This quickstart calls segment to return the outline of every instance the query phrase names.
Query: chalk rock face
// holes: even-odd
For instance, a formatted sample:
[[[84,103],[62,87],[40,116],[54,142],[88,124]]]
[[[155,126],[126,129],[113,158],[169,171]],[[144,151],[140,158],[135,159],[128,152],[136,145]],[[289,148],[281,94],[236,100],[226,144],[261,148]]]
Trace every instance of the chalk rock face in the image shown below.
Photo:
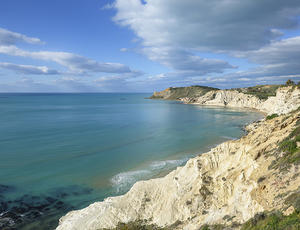
[[[181,98],[182,101],[186,103],[193,103],[202,105],[219,106],[224,106],[236,108],[247,108],[256,109],[269,114],[277,113],[278,114],[284,114],[288,113],[293,110],[297,109],[300,104],[300,89],[291,87],[287,87],[279,88],[276,93],[276,96],[270,97],[266,100],[262,100],[252,95],[248,94],[241,93],[235,90],[223,90],[211,91],[200,97],[194,98]]]
[[[211,105],[224,106],[242,108],[254,108],[261,104],[261,100],[256,97],[242,93],[240,93],[237,91],[221,90],[216,92],[215,97],[215,98],[209,101],[204,102],[205,105]]]
[[[270,97],[259,106],[256,108],[258,109],[265,112],[269,114],[277,113],[278,114],[285,114],[298,108],[300,104],[300,91],[298,88],[294,89],[291,87],[283,87],[285,88],[280,88],[278,89],[275,97]]]
[[[299,175],[300,169],[294,168],[292,174],[286,172],[279,177],[279,173],[275,173],[268,170],[268,166],[275,159],[269,155],[277,150],[279,142],[289,135],[294,128],[300,114],[295,114],[283,116],[270,120],[258,122],[248,128],[249,134],[238,140],[229,141],[219,145],[208,152],[191,159],[183,167],[179,167],[164,177],[150,180],[137,182],[126,195],[108,198],[101,202],[97,202],[81,210],[69,212],[66,216],[61,218],[57,230],[93,230],[107,228],[114,228],[118,223],[123,222],[139,221],[145,224],[154,224],[160,227],[174,225],[173,229],[197,230],[202,224],[230,224],[234,222],[242,223],[263,210],[269,210],[280,204],[274,197],[282,193],[296,189],[300,182],[300,178],[293,175]],[[228,103],[239,103],[231,95],[239,95],[235,93],[230,95],[219,93],[220,97],[226,99]],[[284,187],[277,187],[275,181],[280,177],[286,182]],[[263,188],[258,182],[261,177],[266,177]],[[268,157],[262,153],[269,152]],[[253,99],[253,103],[258,102]]]

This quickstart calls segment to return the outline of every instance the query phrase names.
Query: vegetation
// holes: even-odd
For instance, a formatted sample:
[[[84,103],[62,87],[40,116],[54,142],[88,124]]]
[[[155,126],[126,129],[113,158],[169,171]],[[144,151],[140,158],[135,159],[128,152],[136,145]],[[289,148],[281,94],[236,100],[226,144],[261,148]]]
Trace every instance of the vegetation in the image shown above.
[[[206,225],[202,226],[199,230],[220,230],[233,229],[230,227],[235,227],[239,226],[242,230],[299,230],[300,228],[300,215],[299,211],[295,210],[292,214],[288,216],[284,216],[281,212],[273,212],[269,213],[265,212],[257,214],[252,218],[245,223],[241,225],[239,224],[234,224],[230,226],[227,227],[223,225]]]
[[[295,212],[288,216],[284,216],[279,212],[275,212],[267,214],[268,213],[261,213],[256,215],[251,219],[244,224],[242,226],[241,230],[299,230],[300,228],[300,214],[297,210]]]
[[[176,100],[180,98],[187,97],[198,97],[203,95],[210,91],[215,90],[219,90],[216,88],[212,88],[212,87],[193,85],[195,86],[185,87],[171,87],[165,90],[158,93],[159,94],[153,95],[149,98],[152,99],[161,99]]]
[[[289,86],[295,85],[295,82],[289,79],[288,81],[287,79],[286,85]]]
[[[227,228],[223,225],[205,225],[199,228],[201,229],[198,230],[223,230]]]
[[[236,90],[243,93],[252,95],[257,97],[260,99],[264,100],[271,96],[275,96],[278,88],[282,87],[282,85],[260,85],[251,87],[243,88],[238,88],[234,89]]]
[[[290,205],[292,205],[296,210],[300,211],[300,191],[299,191],[300,189],[298,188],[298,191],[289,195],[285,200],[285,204]]]
[[[300,164],[300,149],[298,145],[300,144],[300,120],[298,120],[296,124],[297,124],[296,128],[292,131],[288,137],[284,139],[280,144],[279,142],[279,150],[280,152],[284,152],[284,156],[278,159],[271,164],[270,168],[278,168],[282,170],[288,169],[291,164]]]
[[[156,227],[158,226],[152,225],[143,225],[137,222],[131,222],[126,224],[122,223],[118,224],[118,226],[113,230],[167,230],[167,229]]]
[[[279,116],[278,114],[273,114],[268,116],[267,115],[266,120],[270,120]]]
[[[159,227],[155,225],[145,225],[141,222],[139,221],[135,221],[137,222],[131,222],[124,224],[126,223],[119,223],[117,227],[114,229],[112,230],[171,230],[173,229],[181,223],[180,221],[175,222],[174,224],[168,227],[164,228]]]

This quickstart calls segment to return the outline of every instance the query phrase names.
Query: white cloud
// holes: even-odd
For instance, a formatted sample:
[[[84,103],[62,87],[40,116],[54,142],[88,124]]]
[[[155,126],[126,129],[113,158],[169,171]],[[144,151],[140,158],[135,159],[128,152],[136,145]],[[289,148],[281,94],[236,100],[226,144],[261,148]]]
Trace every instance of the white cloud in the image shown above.
[[[250,59],[249,61],[262,65],[243,74],[255,76],[269,76],[292,75],[296,75],[300,73],[300,66],[299,62],[300,58],[300,36],[291,38],[285,39],[278,41],[274,41],[269,45],[263,47],[257,50],[251,51],[239,52],[235,54],[237,57]]]
[[[194,75],[203,75],[209,73],[222,73],[226,69],[236,68],[227,62],[222,60],[202,58],[196,55],[194,55],[190,52],[183,50],[166,47],[159,47],[161,48],[153,47],[147,47],[142,50],[151,60],[160,62],[162,64],[178,71],[183,71],[194,72]]]
[[[13,45],[17,43],[18,42],[23,42],[33,44],[43,44],[43,42],[38,38],[33,37],[29,37],[25,35],[7,30],[3,28],[0,28],[0,45]]]
[[[48,75],[59,74],[59,72],[55,70],[51,69],[50,69],[46,66],[42,66],[24,65],[14,64],[12,63],[0,62],[0,68],[12,70],[17,72],[25,74],[44,75]]]
[[[121,48],[120,51],[123,52],[127,52],[128,50],[128,48]]]
[[[106,73],[129,73],[136,72],[131,70],[128,66],[118,63],[110,63],[108,62],[104,63],[93,60],[76,54],[65,52],[40,51],[34,52],[27,51],[19,48],[13,45],[9,46],[0,46],[0,53],[8,55],[24,57],[36,59],[40,60],[49,61],[55,62],[67,68],[72,73],[77,74],[81,74],[90,72],[99,73],[103,72]]]
[[[146,5],[140,0],[116,0],[114,6],[118,10],[114,20],[121,25],[130,27],[135,32],[138,37],[142,38],[144,46],[157,47],[175,47],[218,51],[231,50],[247,50],[256,49],[267,44],[272,40],[282,35],[279,29],[293,29],[298,26],[297,15],[300,11],[300,2],[293,0],[278,1],[270,0],[262,0],[258,1],[248,0],[196,0],[156,0],[146,1]]]
[[[112,6],[118,11],[113,19],[119,25],[128,27],[133,30],[138,38],[141,39],[142,48],[140,52],[146,55],[150,59],[158,62],[174,70],[166,75],[170,76],[180,76],[190,78],[194,76],[201,76],[211,74],[222,73],[229,69],[237,68],[226,61],[214,59],[205,58],[203,52],[219,53],[224,52],[233,53],[239,51],[243,51],[256,50],[269,44],[276,39],[280,38],[284,33],[280,30],[289,29],[296,29],[299,25],[297,17],[300,13],[300,2],[293,0],[278,1],[268,0],[252,1],[254,0],[246,0],[242,1],[238,0],[164,0],[154,0],[143,2],[140,0],[116,0]]]

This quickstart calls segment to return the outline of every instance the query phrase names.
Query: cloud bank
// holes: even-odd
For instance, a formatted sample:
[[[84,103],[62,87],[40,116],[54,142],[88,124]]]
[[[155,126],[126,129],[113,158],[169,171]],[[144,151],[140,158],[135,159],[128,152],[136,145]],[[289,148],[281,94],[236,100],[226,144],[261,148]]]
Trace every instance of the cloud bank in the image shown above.
[[[294,0],[277,1],[269,0],[263,0],[259,1],[247,0],[242,1],[238,0],[184,0],[153,0],[149,1],[133,0],[116,0],[110,8],[114,7],[116,14],[113,20],[118,24],[132,30],[141,41],[141,52],[150,59],[158,62],[170,68],[171,72],[149,77],[148,80],[155,81],[170,85],[188,83],[203,82],[215,84],[217,82],[228,82],[228,87],[233,81],[248,82],[244,79],[251,79],[254,85],[258,79],[264,77],[270,82],[287,76],[296,77],[300,70],[297,60],[299,60],[299,37],[289,38],[284,38],[285,32],[299,30],[300,1]],[[225,54],[234,58],[240,58],[258,66],[245,71],[240,70],[226,59],[212,58],[215,54],[216,58],[219,54]]]

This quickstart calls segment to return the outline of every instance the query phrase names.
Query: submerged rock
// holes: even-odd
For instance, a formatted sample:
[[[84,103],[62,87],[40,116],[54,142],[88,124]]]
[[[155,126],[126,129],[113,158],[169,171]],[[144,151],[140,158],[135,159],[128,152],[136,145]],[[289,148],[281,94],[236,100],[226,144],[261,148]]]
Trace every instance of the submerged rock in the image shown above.
[[[73,206],[67,203],[64,199],[73,196],[88,194],[92,192],[92,189],[78,186],[77,185],[53,189],[48,192],[49,196],[35,196],[27,194],[21,196],[16,199],[10,200],[4,196],[0,197],[0,229],[3,230],[20,229],[28,224],[50,216],[57,215],[64,213],[74,208]],[[7,194],[16,188],[4,185],[1,185],[1,190],[3,194]],[[52,229],[56,226],[56,221],[52,222],[47,228],[42,229]]]

